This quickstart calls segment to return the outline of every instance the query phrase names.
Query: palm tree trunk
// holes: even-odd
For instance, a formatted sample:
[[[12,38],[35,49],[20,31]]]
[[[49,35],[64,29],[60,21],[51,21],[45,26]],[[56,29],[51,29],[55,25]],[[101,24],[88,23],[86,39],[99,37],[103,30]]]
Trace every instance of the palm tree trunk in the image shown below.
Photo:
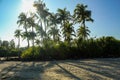
[[[28,43],[28,48],[29,48],[29,45],[31,45],[29,44],[28,31],[27,31],[27,28],[25,27],[25,30],[27,34],[27,43]],[[26,25],[25,25],[26,26]]]
[[[32,35],[32,45],[34,48],[34,35]],[[32,32],[34,32],[33,27],[32,28]]]
[[[20,37],[19,35],[18,42],[18,50],[20,47]],[[18,57],[20,60],[20,50],[18,53]]]
[[[18,50],[20,46],[20,37],[19,35],[18,42]]]
[[[83,24],[82,22],[84,29],[86,27],[85,24],[85,20],[83,20]],[[85,40],[86,37],[84,35],[83,39]]]

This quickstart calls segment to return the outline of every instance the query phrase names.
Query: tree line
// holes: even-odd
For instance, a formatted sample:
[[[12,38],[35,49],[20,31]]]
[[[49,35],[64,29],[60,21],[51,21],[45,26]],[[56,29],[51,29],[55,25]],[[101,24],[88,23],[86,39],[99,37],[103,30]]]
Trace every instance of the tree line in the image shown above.
[[[15,32],[15,37],[19,38],[18,39],[18,48],[20,45],[20,40],[21,36],[22,38],[27,40],[28,46],[27,46],[29,49],[30,45],[30,41],[32,42],[32,46],[34,46],[35,42],[38,45],[44,46],[44,43],[51,41],[49,40],[59,43],[60,41],[68,43],[69,45],[76,39],[83,38],[81,39],[87,40],[88,36],[90,35],[90,31],[86,25],[86,22],[91,22],[95,21],[91,18],[91,11],[89,10],[87,10],[87,5],[81,4],[77,4],[74,10],[74,14],[71,14],[70,11],[67,10],[67,8],[61,9],[59,8],[57,11],[57,13],[49,12],[49,10],[46,6],[46,4],[42,1],[35,1],[33,6],[37,9],[35,13],[30,13],[32,12],[27,13],[23,13],[23,11],[18,17],[17,25],[18,24],[21,28],[22,26],[22,31],[21,29],[17,29]],[[79,24],[77,31],[76,29],[75,31],[74,26],[77,24]]]

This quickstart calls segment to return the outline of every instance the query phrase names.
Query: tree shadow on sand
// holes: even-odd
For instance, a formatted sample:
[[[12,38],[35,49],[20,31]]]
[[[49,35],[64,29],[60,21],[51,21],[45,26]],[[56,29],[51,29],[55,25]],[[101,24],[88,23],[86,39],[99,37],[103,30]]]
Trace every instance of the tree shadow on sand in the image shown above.
[[[38,61],[30,62],[8,62],[8,61],[3,63],[3,65],[8,65],[8,67],[5,66],[0,72],[0,80],[63,80],[65,77],[68,80],[80,80],[84,79],[101,80],[112,79],[119,80],[120,78],[119,73],[120,75],[120,66],[119,68],[120,63],[119,60],[112,60],[106,59],[108,60],[100,59],[93,59],[91,60],[73,60],[55,61],[50,61],[36,62]],[[84,74],[86,75],[81,75]],[[2,63],[1,64],[2,66]],[[62,77],[64,78],[61,78]]]
[[[112,61],[108,60],[108,61],[99,59],[95,59],[95,63],[91,63],[83,61],[77,61],[71,62],[73,61],[64,62],[64,64],[68,64],[68,65],[83,69],[96,74],[101,75],[97,76],[89,76],[91,75],[87,76],[93,78],[95,77],[97,80],[97,78],[100,79],[100,77],[101,76],[117,80],[119,80],[120,78],[119,73],[120,75],[120,67],[119,66],[120,62]]]
[[[73,74],[69,71],[60,65],[55,61],[55,64],[62,70],[56,70],[57,73],[65,75],[70,78],[76,80],[82,80],[80,78]]]
[[[41,63],[35,62],[19,62],[21,63],[17,63],[13,65],[11,65],[9,66],[4,68],[4,70],[3,68],[1,72],[0,70],[1,79],[0,80],[41,80],[42,79],[42,75],[46,69],[48,69],[54,65],[55,64],[53,64],[50,62],[39,62]]]

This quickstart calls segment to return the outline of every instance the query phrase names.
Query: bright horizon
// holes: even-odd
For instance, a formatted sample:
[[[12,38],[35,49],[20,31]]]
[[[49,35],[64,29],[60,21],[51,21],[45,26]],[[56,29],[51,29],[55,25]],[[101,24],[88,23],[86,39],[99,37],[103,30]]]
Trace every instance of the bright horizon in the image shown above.
[[[86,5],[88,5],[88,7],[87,9],[92,11],[92,18],[95,20],[92,24],[91,22],[87,23],[87,25],[89,28],[91,32],[91,37],[111,36],[116,37],[114,38],[120,39],[120,8],[120,1],[118,0],[91,0],[93,1],[87,0],[68,0],[56,0],[53,2],[52,2],[53,0],[44,0],[44,1],[49,9],[50,9],[50,12],[56,12],[58,7],[63,9],[65,6],[71,13],[72,14],[75,7],[77,3],[82,3]],[[34,13],[35,9],[32,6],[34,0],[0,0],[0,11],[1,9],[0,16],[0,37],[2,40],[6,40],[11,41],[9,40],[14,39],[17,45],[17,40],[18,39],[14,38],[14,32],[18,27],[17,23],[16,23],[18,19],[18,15],[22,12],[33,11]],[[20,43],[22,44],[22,46],[28,45],[26,43],[26,40],[20,40],[24,42]],[[74,26],[77,27],[79,26]]]

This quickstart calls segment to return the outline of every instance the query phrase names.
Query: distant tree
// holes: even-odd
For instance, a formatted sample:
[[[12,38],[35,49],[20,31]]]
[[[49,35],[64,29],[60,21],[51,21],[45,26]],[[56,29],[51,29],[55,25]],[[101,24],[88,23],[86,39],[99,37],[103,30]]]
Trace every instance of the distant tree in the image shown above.
[[[5,40],[2,42],[2,47],[6,48],[4,49],[9,49],[9,42]]]
[[[13,39],[9,42],[10,49],[15,49],[15,43]]]
[[[2,45],[2,40],[0,38],[0,48]]]

